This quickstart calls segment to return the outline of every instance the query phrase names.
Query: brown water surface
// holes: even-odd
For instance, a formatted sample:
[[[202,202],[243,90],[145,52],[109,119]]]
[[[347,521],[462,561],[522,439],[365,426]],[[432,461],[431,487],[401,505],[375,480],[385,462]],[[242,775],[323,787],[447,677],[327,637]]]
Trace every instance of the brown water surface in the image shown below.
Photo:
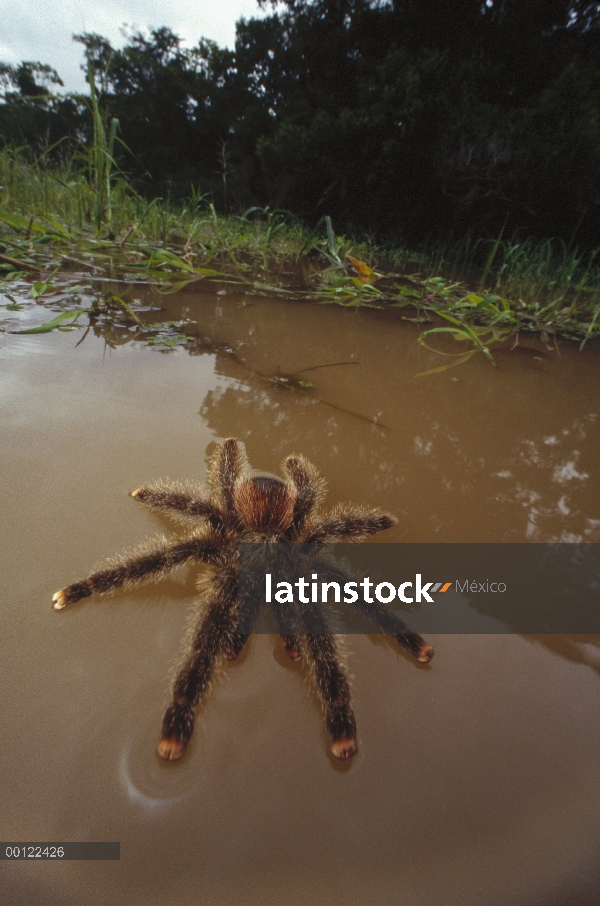
[[[417,345],[418,328],[389,313],[197,292],[151,298],[165,309],[160,319],[194,318],[194,344],[162,353],[115,331],[110,348],[101,335],[73,333],[0,337],[0,403],[2,410],[1,552],[2,839],[6,841],[121,841],[121,862],[1,863],[2,904],[144,904],[379,904],[470,906],[590,904],[600,901],[600,653],[596,637],[437,636],[431,666],[416,665],[382,637],[348,638],[360,753],[348,767],[329,758],[321,715],[298,667],[288,662],[278,641],[256,636],[206,700],[186,756],[180,764],[163,764],[154,752],[194,592],[194,570],[182,569],[161,584],[52,612],[52,592],[86,575],[94,563],[167,527],[126,495],[141,483],[161,477],[203,478],[210,445],[232,434],[245,441],[253,466],[276,472],[283,456],[300,451],[328,478],[330,504],[348,500],[378,505],[398,515],[399,523],[381,541],[600,541],[600,408],[598,351],[561,345],[559,355],[532,340],[498,350],[496,371],[480,355],[442,375],[413,379],[442,360]],[[360,364],[304,371],[314,365],[352,361]]]

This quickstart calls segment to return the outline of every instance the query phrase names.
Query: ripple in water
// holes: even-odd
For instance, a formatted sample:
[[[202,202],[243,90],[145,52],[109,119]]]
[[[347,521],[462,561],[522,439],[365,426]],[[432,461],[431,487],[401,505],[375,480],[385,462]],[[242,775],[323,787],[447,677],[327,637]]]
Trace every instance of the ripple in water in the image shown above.
[[[121,787],[130,802],[140,807],[149,816],[161,814],[187,799],[201,784],[211,762],[214,749],[214,737],[207,732],[208,728],[201,719],[197,720],[193,735],[182,761],[171,763],[164,762],[157,754],[156,749],[159,740],[160,722],[147,708],[147,700],[140,694],[140,708],[133,708],[137,716],[135,722],[123,736],[123,746],[119,757],[118,774]],[[143,717],[145,712],[147,717],[144,724],[138,719]],[[146,704],[146,713],[141,704]]]

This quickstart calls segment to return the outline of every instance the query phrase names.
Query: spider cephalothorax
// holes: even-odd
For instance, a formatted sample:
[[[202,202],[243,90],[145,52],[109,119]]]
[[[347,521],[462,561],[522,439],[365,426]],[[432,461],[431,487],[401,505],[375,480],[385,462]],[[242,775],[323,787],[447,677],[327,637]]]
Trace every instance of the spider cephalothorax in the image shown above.
[[[162,537],[116,559],[83,580],[67,586],[53,596],[53,606],[57,611],[82,598],[159,579],[181,563],[207,563],[210,573],[197,581],[203,604],[200,620],[192,635],[190,646],[173,686],[172,701],[165,713],[158,753],[164,760],[180,759],[193,732],[195,708],[208,690],[219,659],[235,660],[249,637],[239,629],[239,545],[241,541],[318,544],[329,542],[358,540],[391,527],[397,520],[391,515],[353,505],[340,506],[325,514],[318,513],[325,485],[314,466],[301,456],[288,456],[283,463],[284,478],[250,470],[243,444],[231,438],[219,445],[210,462],[207,491],[194,484],[164,481],[138,488],[131,495],[153,510],[163,512],[188,526],[188,532],[175,540]],[[317,692],[323,703],[332,753],[339,758],[349,758],[357,752],[355,720],[350,701],[350,692],[334,634],[301,632],[281,635],[288,657],[306,660]],[[387,634],[393,635],[404,649],[424,663],[430,660],[434,650],[418,635],[407,630],[401,621],[376,605],[360,604]]]

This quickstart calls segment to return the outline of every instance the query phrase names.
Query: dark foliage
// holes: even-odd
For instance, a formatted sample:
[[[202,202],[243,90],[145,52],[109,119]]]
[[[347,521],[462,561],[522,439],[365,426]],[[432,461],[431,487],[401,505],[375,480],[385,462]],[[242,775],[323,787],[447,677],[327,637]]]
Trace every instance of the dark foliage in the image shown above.
[[[0,105],[0,142],[16,147],[25,146],[39,154],[69,138],[76,140],[83,136],[82,104],[72,98],[51,94],[51,86],[63,85],[59,76],[50,66],[36,62],[23,62],[18,67],[0,63]]]
[[[380,3],[375,0],[288,0],[264,18],[239,21],[234,52],[204,40],[189,51],[169,29],[130,34],[123,50],[114,50],[103,37],[88,34],[77,37],[91,58],[106,114],[119,118],[122,139],[132,153],[120,152],[122,166],[143,190],[162,194],[188,192],[191,181],[212,192],[217,206],[228,209],[255,204],[285,207],[314,221],[327,212],[341,229],[350,224],[407,239],[454,234],[496,235],[506,222],[506,230],[569,237],[578,229],[578,242],[595,244],[600,220],[600,4],[581,0],[404,0]],[[5,142],[37,145],[83,134],[82,105],[75,100],[51,97],[47,88],[59,79],[48,67],[29,63],[0,69],[5,91],[0,110],[0,136]]]

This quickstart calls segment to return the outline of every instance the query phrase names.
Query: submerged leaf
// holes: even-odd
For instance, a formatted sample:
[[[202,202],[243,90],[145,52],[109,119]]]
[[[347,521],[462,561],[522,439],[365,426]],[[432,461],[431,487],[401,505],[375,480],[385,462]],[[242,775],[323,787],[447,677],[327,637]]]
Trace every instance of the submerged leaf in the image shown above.
[[[50,321],[36,327],[12,332],[18,334],[35,334],[46,333],[51,331],[70,318],[75,319],[82,314],[87,314],[90,309],[78,309],[63,312],[63,313]]]
[[[462,364],[472,357],[477,352],[476,348],[461,356],[455,361],[414,375],[414,377],[421,377],[443,372],[448,370],[458,365]]]

